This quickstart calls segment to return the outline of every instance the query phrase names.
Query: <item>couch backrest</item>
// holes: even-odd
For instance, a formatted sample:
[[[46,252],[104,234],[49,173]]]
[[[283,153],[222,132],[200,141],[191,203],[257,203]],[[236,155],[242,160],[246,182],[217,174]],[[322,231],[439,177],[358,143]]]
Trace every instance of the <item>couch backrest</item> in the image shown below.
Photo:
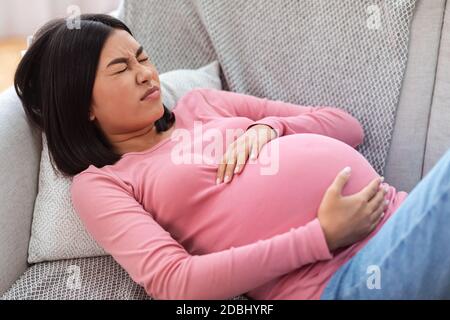
[[[448,85],[450,69],[449,60],[450,5],[447,0],[421,0],[416,3],[416,7],[411,27],[411,31],[408,62],[402,87],[393,138],[387,160],[385,174],[386,180],[400,190],[410,191],[429,170],[450,146],[450,129],[448,125],[450,118],[450,98]],[[443,25],[444,19],[444,12],[447,23]]]
[[[344,2],[337,5],[330,1],[314,0],[300,0],[304,7],[299,9],[298,0],[287,0],[278,5],[267,2],[253,6],[251,1],[233,1],[233,7],[222,2],[215,4],[201,0],[179,0],[173,5],[161,4],[156,0],[125,0],[119,15],[132,29],[136,37],[147,49],[160,73],[171,69],[196,67],[215,58],[220,61],[224,74],[224,87],[232,90],[305,105],[334,105],[348,110],[360,120],[365,129],[366,139],[361,152],[390,183],[401,190],[410,191],[422,177],[425,164],[435,162],[445,146],[435,141],[427,152],[427,139],[430,117],[435,78],[446,0],[426,1],[376,1]],[[366,22],[369,6],[377,4],[381,12],[382,38],[388,43],[378,43],[376,34],[367,30]],[[402,59],[402,47],[406,43],[408,61]],[[392,73],[379,71],[387,66]],[[408,11],[415,4],[413,15]],[[310,16],[317,15],[317,22]],[[403,33],[406,26],[410,32]],[[406,34],[408,42],[401,37]],[[397,79],[393,74],[401,74]]]
[[[442,22],[442,15],[440,21],[441,21],[442,31],[440,35],[440,42],[438,60],[436,68],[434,88],[431,109],[426,145],[423,170],[424,174],[428,173],[441,156],[450,148],[450,3],[448,0],[445,9],[445,14]]]

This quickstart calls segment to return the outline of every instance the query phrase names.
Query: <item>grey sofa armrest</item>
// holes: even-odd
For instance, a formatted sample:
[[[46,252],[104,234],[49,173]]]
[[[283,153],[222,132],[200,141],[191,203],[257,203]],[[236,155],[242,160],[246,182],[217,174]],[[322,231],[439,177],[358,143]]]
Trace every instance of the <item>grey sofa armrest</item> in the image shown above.
[[[37,194],[42,139],[39,130],[32,128],[28,122],[20,101],[12,87],[0,95],[0,295],[4,293],[27,268],[27,256],[34,202]]]

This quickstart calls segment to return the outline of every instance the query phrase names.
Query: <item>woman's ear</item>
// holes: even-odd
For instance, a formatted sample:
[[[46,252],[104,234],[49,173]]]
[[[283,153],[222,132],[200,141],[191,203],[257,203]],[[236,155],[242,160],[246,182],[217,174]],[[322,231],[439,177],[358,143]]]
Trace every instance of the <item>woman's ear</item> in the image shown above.
[[[90,121],[96,120],[95,119],[95,117],[94,110],[96,106],[95,102],[93,101],[91,104],[89,111],[90,115],[89,116]]]

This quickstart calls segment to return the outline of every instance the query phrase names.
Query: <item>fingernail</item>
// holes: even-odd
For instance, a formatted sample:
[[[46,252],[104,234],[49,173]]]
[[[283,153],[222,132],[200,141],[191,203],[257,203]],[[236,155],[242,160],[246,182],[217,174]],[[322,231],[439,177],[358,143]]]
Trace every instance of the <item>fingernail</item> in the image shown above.
[[[239,169],[239,167],[236,167],[234,171],[235,174],[238,173]]]
[[[230,178],[229,176],[226,176],[224,180],[224,184],[225,183],[229,182]]]
[[[389,191],[389,187],[388,186],[384,186],[384,189],[386,193]]]
[[[383,218],[385,214],[385,212],[384,212],[381,214],[381,218]]]
[[[386,205],[390,204],[389,203],[389,200],[385,200],[384,203]]]
[[[384,182],[385,177],[384,179],[383,175],[380,179],[381,184],[383,182]]]
[[[253,160],[256,159],[256,154],[252,153],[251,156],[252,161]]]
[[[217,186],[220,182],[220,178],[217,178],[216,183]]]
[[[342,172],[343,173],[348,175],[349,173],[350,175],[351,169],[350,167],[349,167],[345,167]]]

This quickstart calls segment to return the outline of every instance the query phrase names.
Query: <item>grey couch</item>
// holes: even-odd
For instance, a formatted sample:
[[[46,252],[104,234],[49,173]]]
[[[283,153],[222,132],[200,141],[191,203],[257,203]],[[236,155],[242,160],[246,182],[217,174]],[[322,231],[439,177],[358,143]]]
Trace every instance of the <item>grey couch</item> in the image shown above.
[[[386,181],[400,190],[410,191],[431,168],[450,146],[450,2],[445,0],[418,0],[412,22],[408,61],[402,87],[392,141],[386,161],[385,172]],[[15,92],[11,89],[0,95],[0,290],[0,295],[19,287],[23,288],[29,280],[39,278],[40,272],[52,272],[52,262],[31,266],[27,264],[27,254],[34,203],[37,194],[41,145],[41,135],[29,126]],[[120,268],[116,266],[110,271],[120,275],[115,277],[105,274],[102,281],[130,281]],[[134,292],[125,298],[142,298],[143,294],[136,287],[127,291]],[[38,288],[32,293],[15,297],[32,299],[41,290],[52,290],[47,288]],[[81,259],[78,263],[89,263],[89,259]]]

